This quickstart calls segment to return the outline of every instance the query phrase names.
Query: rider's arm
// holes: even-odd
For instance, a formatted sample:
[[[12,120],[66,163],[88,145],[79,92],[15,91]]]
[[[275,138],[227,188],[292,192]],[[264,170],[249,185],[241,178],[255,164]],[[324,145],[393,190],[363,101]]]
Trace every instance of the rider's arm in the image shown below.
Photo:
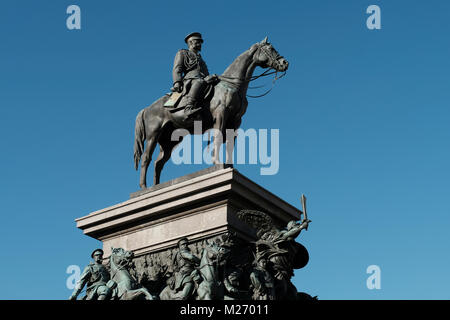
[[[196,264],[198,264],[200,263],[200,259],[191,253],[191,252],[183,250],[181,251],[180,252],[181,256],[185,259],[190,261]]]
[[[91,271],[89,266],[87,266],[84,270],[80,277],[79,281],[78,281],[74,290],[72,294],[71,299],[76,299],[79,294],[82,290],[85,285],[88,281],[89,280]]]
[[[205,76],[208,76],[209,75],[209,71],[207,66],[205,62],[203,60],[202,62],[203,66],[202,70]]]
[[[182,82],[183,78],[184,55],[184,50],[179,50],[176,55],[175,58],[174,63],[172,77],[173,75],[173,83],[175,86],[175,83],[180,82]]]
[[[300,224],[297,224],[288,231],[284,232],[282,237],[284,240],[291,239],[295,239],[300,233],[300,232],[308,226],[309,220],[307,220]]]

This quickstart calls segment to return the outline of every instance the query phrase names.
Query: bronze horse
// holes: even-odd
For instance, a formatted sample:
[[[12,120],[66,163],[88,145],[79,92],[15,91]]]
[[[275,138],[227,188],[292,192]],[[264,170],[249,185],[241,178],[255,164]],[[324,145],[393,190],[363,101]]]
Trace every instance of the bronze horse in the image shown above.
[[[218,271],[220,260],[225,258],[229,254],[230,250],[226,248],[221,246],[214,242],[209,242],[202,251],[200,264],[197,269],[202,279],[197,289],[197,300],[210,300],[217,299],[219,294],[219,287],[220,281],[218,278]]]
[[[116,287],[113,290],[113,299],[126,300],[133,300],[137,299],[154,300],[154,298],[148,291],[148,290],[140,286],[137,282],[131,275],[129,271],[129,266],[134,256],[134,254],[130,251],[125,250],[121,248],[111,248],[110,264],[111,270],[111,280],[116,283]]]
[[[186,118],[183,109],[174,112],[170,108],[164,107],[165,102],[169,99],[170,95],[165,95],[138,113],[135,128],[134,159],[136,171],[141,160],[140,188],[146,188],[146,177],[151,158],[157,143],[160,145],[160,152],[154,164],[154,185],[159,184],[161,171],[165,163],[170,159],[172,151],[177,144],[182,141],[172,141],[172,134],[174,130],[182,128],[187,130],[190,134],[194,134],[194,120],[201,120],[203,133],[210,129],[214,129],[213,160],[214,165],[220,163],[219,152],[222,141],[219,136],[220,132],[225,138],[227,129],[236,130],[240,127],[242,117],[246,111],[248,103],[246,96],[249,82],[256,77],[252,76],[255,69],[258,66],[264,69],[270,68],[280,72],[287,71],[288,63],[273,47],[266,39],[253,45],[249,49],[238,56],[219,78],[220,82],[214,87],[214,94],[210,102],[202,108],[200,119]],[[234,137],[232,142],[226,139],[226,159],[228,164],[232,156],[235,141]],[[144,151],[144,141],[148,142]]]

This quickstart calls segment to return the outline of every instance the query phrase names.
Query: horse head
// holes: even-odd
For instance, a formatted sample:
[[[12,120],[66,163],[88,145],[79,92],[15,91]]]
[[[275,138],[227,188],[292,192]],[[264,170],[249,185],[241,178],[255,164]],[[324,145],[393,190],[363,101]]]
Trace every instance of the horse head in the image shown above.
[[[112,246],[111,251],[111,258],[110,256],[111,267],[115,267],[119,269],[121,269],[128,268],[132,262],[132,261],[134,257],[134,253],[130,251],[128,251],[122,248],[113,248]]]
[[[202,252],[202,258],[198,269],[203,281],[201,282],[197,291],[198,293],[199,300],[210,300],[214,298],[217,294],[218,286],[219,282],[218,277],[218,268],[221,262],[225,256],[229,253],[229,249],[220,245],[215,242],[211,242],[207,241],[207,243]]]
[[[221,259],[226,256],[229,252],[230,251],[227,247],[222,246],[215,242],[209,242],[208,240],[207,244],[204,249],[204,253],[208,259],[208,260],[217,261]]]
[[[253,56],[253,58],[257,66],[259,66],[262,68],[271,68],[277,71],[282,72],[286,71],[289,65],[288,61],[278,53],[271,43],[268,42],[268,38],[266,37],[262,41],[254,45],[256,50]]]
[[[133,261],[134,253],[126,250],[122,248],[113,248],[112,246],[111,251],[110,261],[111,269],[111,279],[117,283],[116,293],[115,294],[119,300],[133,300],[143,298],[149,300],[153,300],[154,298],[148,291],[148,290],[144,288],[130,275],[129,270]]]

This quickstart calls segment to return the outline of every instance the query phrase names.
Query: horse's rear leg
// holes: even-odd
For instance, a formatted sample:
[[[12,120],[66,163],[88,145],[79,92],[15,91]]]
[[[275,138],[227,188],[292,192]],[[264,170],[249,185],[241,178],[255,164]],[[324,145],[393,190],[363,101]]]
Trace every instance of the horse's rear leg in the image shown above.
[[[213,153],[212,159],[214,164],[221,164],[220,157],[220,149],[226,137],[224,136],[226,119],[225,108],[222,106],[218,106],[215,110],[213,117],[214,121],[213,128],[215,128],[213,138],[214,136]]]
[[[166,162],[170,159],[173,148],[179,143],[176,141],[171,141],[166,139],[164,140],[159,142],[160,144],[160,152],[157,159],[155,160],[154,181],[154,185],[156,185],[160,183],[160,178],[161,172]]]
[[[147,141],[146,149],[144,152],[141,163],[140,182],[140,186],[142,189],[146,188],[146,184],[147,170],[149,165],[151,161],[151,157],[153,153],[157,143],[157,141],[156,137],[153,137],[148,140]]]

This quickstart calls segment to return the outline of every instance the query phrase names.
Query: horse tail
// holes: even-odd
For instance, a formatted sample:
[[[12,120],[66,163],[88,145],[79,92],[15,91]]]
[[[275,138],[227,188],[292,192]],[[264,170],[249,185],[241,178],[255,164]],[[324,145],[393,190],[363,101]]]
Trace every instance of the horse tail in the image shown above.
[[[146,138],[144,120],[144,116],[143,116],[145,109],[142,109],[138,114],[136,118],[135,131],[134,152],[134,160],[135,168],[137,171],[139,163],[144,150],[144,143]]]

